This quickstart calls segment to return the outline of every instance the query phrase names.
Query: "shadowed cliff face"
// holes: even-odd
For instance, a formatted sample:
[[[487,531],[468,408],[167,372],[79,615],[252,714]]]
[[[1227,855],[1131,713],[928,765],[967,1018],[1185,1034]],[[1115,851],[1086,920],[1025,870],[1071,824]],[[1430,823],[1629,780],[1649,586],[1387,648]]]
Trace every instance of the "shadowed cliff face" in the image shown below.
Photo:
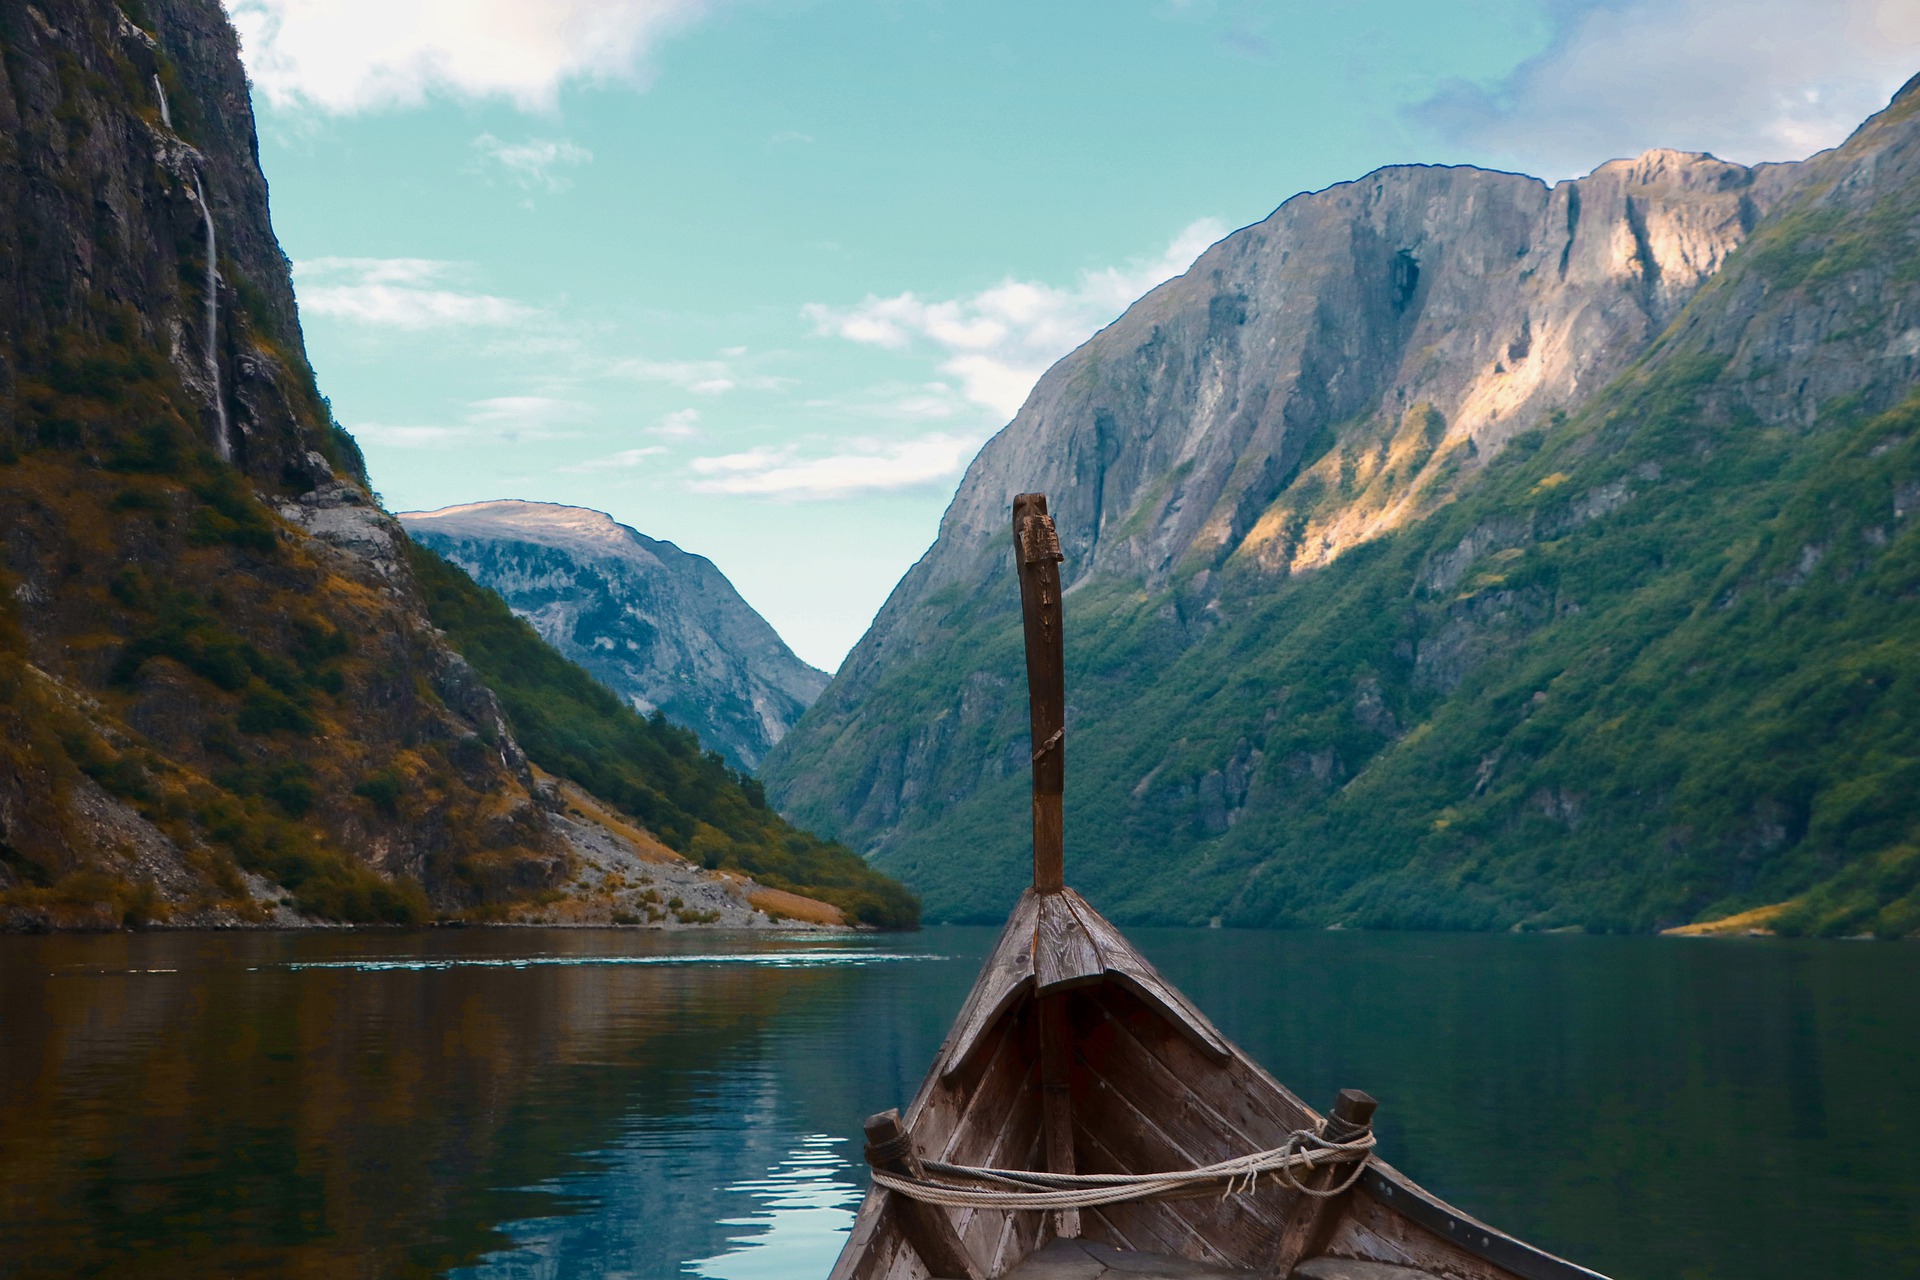
[[[550,643],[589,671],[645,715],[658,710],[739,767],[753,769],[826,686],[828,675],[801,662],[710,561],[640,534],[599,512],[544,503],[497,501],[401,515],[408,532],[499,594]]]
[[[1067,556],[1070,700],[1069,821],[1089,850],[1074,875],[1125,917],[1505,926],[1545,920],[1635,929],[1799,893],[1861,856],[1903,847],[1903,818],[1870,839],[1819,824],[1838,735],[1876,761],[1897,756],[1894,723],[1805,711],[1791,746],[1754,721],[1753,698],[1823,668],[1839,682],[1851,647],[1898,634],[1907,439],[1892,410],[1920,377],[1913,214],[1917,91],[1910,87],[1843,147],[1799,164],[1749,168],[1663,150],[1557,185],[1474,169],[1398,168],[1290,201],[1265,222],[1231,235],[1051,370],[969,469],[931,550],[903,581],[826,692],[766,764],[769,792],[786,812],[861,846],[923,891],[931,917],[991,917],[1021,875],[1026,744],[1007,516],[1015,492],[1047,491]],[[1731,604],[1664,656],[1650,648],[1724,572]],[[1595,673],[1549,733],[1535,713],[1561,673]],[[1857,465],[1847,489],[1859,529],[1813,513],[1814,492]],[[1674,708],[1614,705],[1629,677],[1659,686]],[[1788,594],[1823,583],[1838,592],[1818,626]],[[1741,690],[1680,686],[1746,664]],[[1872,550],[1871,564],[1831,559],[1847,537]]]
[[[332,422],[305,360],[286,261],[273,238],[235,34],[214,0],[149,0],[126,4],[48,0],[0,9],[0,888],[0,921],[111,926],[125,919],[225,920],[322,915],[386,919],[465,908],[547,886],[562,873],[565,858],[530,793],[531,777],[490,693],[426,622],[406,563],[403,532],[367,495],[357,449]]]

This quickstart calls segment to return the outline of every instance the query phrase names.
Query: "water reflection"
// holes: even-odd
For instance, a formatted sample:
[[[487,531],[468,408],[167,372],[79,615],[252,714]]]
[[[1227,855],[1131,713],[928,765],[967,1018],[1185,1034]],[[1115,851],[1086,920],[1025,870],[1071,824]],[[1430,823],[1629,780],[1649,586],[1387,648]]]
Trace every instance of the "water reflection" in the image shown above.
[[[909,1097],[935,1052],[993,931],[944,929],[906,938],[850,939],[491,930],[419,934],[215,935],[0,938],[0,1276],[173,1276],[797,1278],[825,1275],[859,1197],[859,1118]],[[1624,1279],[1920,1275],[1920,1179],[1908,1156],[1920,1143],[1920,947],[1657,940],[1140,930],[1135,940],[1233,1036],[1309,1099],[1358,1084],[1382,1099],[1382,1146],[1389,1159],[1473,1212]]]
[[[725,1227],[750,1229],[752,1234],[733,1238],[726,1253],[686,1264],[691,1273],[714,1280],[784,1280],[793,1276],[826,1276],[843,1245],[863,1190],[843,1151],[849,1140],[827,1135],[804,1135],[797,1149],[764,1177],[735,1184],[728,1191],[751,1196],[759,1204],[749,1216],[722,1221]]]

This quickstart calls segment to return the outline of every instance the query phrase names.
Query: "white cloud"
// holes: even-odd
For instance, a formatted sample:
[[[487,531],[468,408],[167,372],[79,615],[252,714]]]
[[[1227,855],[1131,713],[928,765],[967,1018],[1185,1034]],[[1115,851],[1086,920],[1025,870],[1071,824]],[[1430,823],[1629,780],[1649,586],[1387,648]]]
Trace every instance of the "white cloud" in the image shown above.
[[[683,360],[656,360],[641,358],[631,358],[614,362],[607,371],[612,375],[644,381],[661,382],[701,395],[718,395],[741,387],[765,390],[778,389],[792,385],[793,379],[774,376],[746,375],[736,370],[731,359]],[[721,354],[734,357],[744,353],[744,348],[730,348]]]
[[[480,439],[495,439],[510,443],[568,438],[578,434],[561,426],[587,415],[589,407],[579,402],[544,396],[525,395],[487,398],[468,403],[462,423],[449,425],[393,425],[370,422],[354,424],[350,429],[359,440],[395,448],[427,448],[471,442]]]
[[[638,80],[647,56],[663,37],[697,18],[711,6],[704,0],[225,0],[242,40],[243,57],[255,88],[276,106],[305,105],[336,113],[418,104],[434,94],[469,99],[505,98],[525,109],[552,109],[562,84],[574,81]]]
[[[816,415],[837,418],[863,418],[905,423],[920,423],[949,420],[958,417],[978,417],[978,409],[967,402],[953,386],[940,380],[919,384],[882,383],[848,394],[806,400],[803,407]]]
[[[589,407],[579,402],[546,396],[523,395],[487,398],[470,403],[467,421],[474,426],[490,429],[506,440],[565,438],[576,433],[560,429],[562,423],[577,421],[590,412]]]
[[[472,434],[470,428],[449,426],[399,426],[368,422],[354,424],[350,431],[359,442],[397,448],[426,448],[455,443],[466,439]]]
[[[864,492],[898,490],[953,480],[973,457],[981,442],[977,436],[937,433],[906,441],[847,441],[836,452],[807,458],[797,446],[763,446],[737,453],[693,459],[689,466],[697,478],[689,485],[694,491],[793,500],[837,499]]]
[[[557,168],[577,166],[592,162],[592,151],[566,140],[534,139],[511,144],[487,132],[473,140],[473,146],[482,156],[500,166],[525,190],[544,189],[550,192],[563,191],[571,185],[570,179],[553,171]]]
[[[689,408],[667,413],[656,426],[645,429],[647,434],[666,439],[682,440],[694,438],[701,433],[697,425],[700,416],[699,411]]]
[[[1480,157],[1556,178],[1584,173],[1599,163],[1659,146],[1708,151],[1741,162],[1796,159],[1839,142],[1920,67],[1920,5],[1909,0],[1578,0],[1559,0],[1554,11],[1557,32],[1547,48],[1494,86],[1455,83],[1410,110],[1413,118]]]
[[[407,329],[423,329],[453,326],[500,326],[523,322],[538,314],[534,309],[502,297],[447,288],[445,278],[457,271],[457,264],[429,259],[324,257],[295,263],[294,274],[302,314],[334,317],[373,326]]]
[[[623,450],[607,456],[556,468],[562,473],[589,473],[610,468],[631,468],[639,465],[647,459],[667,452],[664,446],[650,446]]]
[[[939,369],[957,379],[966,398],[1010,419],[1042,373],[1157,284],[1184,271],[1202,251],[1226,232],[1219,220],[1202,219],[1184,229],[1159,257],[1083,274],[1077,285],[1066,287],[1010,279],[968,298],[932,302],[909,292],[885,298],[870,295],[858,306],[843,308],[811,303],[802,312],[818,333],[884,349],[902,350],[926,340],[946,353]]]

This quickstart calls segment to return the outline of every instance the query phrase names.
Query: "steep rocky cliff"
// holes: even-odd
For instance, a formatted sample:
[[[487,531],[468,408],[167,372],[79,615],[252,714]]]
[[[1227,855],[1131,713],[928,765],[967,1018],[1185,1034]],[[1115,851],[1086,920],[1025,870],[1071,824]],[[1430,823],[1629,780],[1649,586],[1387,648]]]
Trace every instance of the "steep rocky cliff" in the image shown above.
[[[357,448],[334,423],[306,362],[287,264],[273,236],[235,33],[214,0],[42,0],[0,6],[0,927],[112,927],[141,921],[218,924],[504,915],[538,903],[552,918],[767,922],[772,912],[838,919],[837,908],[778,896],[756,903],[752,881],[715,872],[757,857],[802,892],[801,873],[841,858],[897,899],[889,923],[910,919],[912,901],[845,854],[788,828],[695,742],[656,732],[619,706],[581,706],[576,721],[634,757],[605,761],[635,805],[652,805],[663,825],[646,831],[575,786],[535,771],[500,700],[430,619],[415,548],[369,493]],[[438,608],[484,613],[489,597],[467,580],[434,582]],[[591,681],[528,636],[549,682]]]
[[[398,516],[408,532],[496,592],[558,650],[584,667],[645,715],[659,710],[738,766],[752,770],[828,684],[828,675],[801,662],[710,561],[639,533],[600,512],[546,503],[496,500]]]
[[[1857,672],[1913,645],[1913,444],[1901,404],[1920,373],[1916,90],[1912,85],[1844,147],[1800,164],[1752,168],[1661,150],[1558,185],[1475,169],[1395,168],[1287,202],[1270,219],[1227,238],[1054,368],[970,467],[931,550],[903,581],[823,696],[767,762],[768,790],[787,813],[844,837],[923,890],[935,917],[994,916],[1022,875],[1026,742],[1006,521],[1014,492],[1048,491],[1067,557],[1069,648],[1069,849],[1074,878],[1125,917],[1195,921],[1645,928],[1802,895],[1857,866],[1881,867],[1876,912],[1912,889],[1916,804],[1896,774],[1916,744],[1891,709],[1914,697],[1911,677]],[[1814,710],[1805,689],[1869,687]]]

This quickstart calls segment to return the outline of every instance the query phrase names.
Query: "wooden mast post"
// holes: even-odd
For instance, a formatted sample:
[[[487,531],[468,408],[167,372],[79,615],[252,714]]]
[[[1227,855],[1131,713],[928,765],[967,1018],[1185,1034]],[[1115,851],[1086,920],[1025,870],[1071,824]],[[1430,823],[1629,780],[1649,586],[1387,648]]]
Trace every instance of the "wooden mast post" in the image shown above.
[[[1063,822],[1064,740],[1064,674],[1059,565],[1064,556],[1043,494],[1020,494],[1014,499],[1013,526],[1021,594],[1029,688],[1033,778],[1032,821],[1035,891],[1044,895],[1064,888]]]
[[[1043,493],[1016,495],[1013,505],[1013,532],[1021,598],[1029,688],[1032,753],[1032,830],[1035,892],[1044,896],[1064,889],[1063,804],[1064,764],[1064,661],[1059,563],[1064,559]],[[1061,1173],[1075,1172],[1069,1081],[1071,1039],[1063,993],[1038,997],[1043,1133],[1047,1171]],[[1080,1211],[1065,1208],[1054,1213],[1055,1234],[1065,1239],[1080,1236]]]

